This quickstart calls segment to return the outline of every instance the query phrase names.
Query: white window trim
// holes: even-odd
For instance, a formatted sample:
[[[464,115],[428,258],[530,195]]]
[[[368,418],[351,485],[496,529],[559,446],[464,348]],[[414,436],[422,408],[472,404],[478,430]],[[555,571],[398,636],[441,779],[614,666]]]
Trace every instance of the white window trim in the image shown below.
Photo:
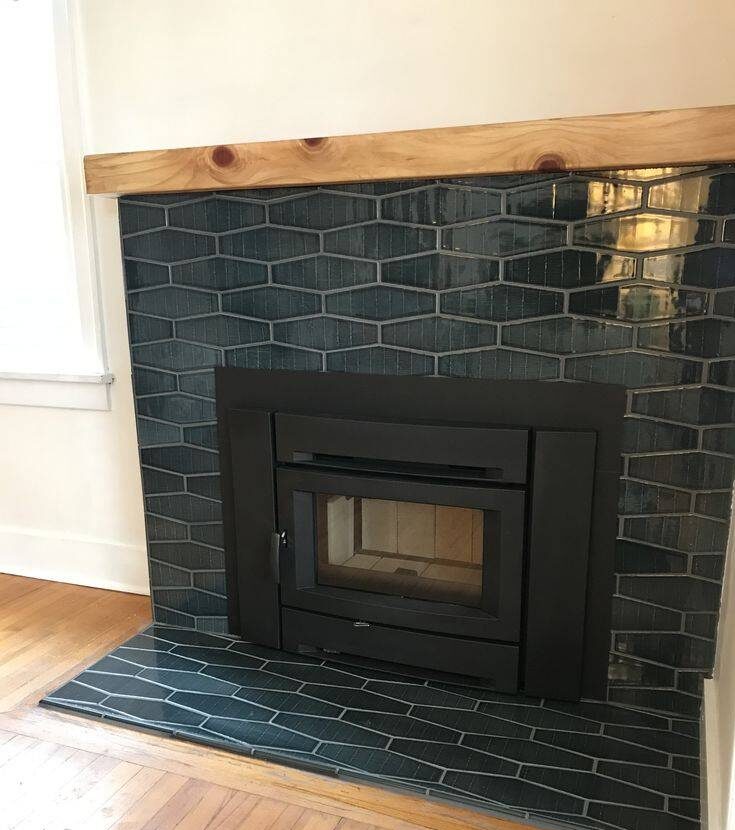
[[[107,370],[107,360],[101,311],[94,217],[86,191],[83,167],[84,145],[84,112],[80,87],[80,66],[77,57],[80,27],[75,0],[52,0],[53,8],[63,142],[65,187],[64,193],[67,228],[71,244],[82,333],[87,352],[94,357],[94,369],[88,374],[0,372],[0,404],[98,410],[110,410],[110,386],[115,378]]]

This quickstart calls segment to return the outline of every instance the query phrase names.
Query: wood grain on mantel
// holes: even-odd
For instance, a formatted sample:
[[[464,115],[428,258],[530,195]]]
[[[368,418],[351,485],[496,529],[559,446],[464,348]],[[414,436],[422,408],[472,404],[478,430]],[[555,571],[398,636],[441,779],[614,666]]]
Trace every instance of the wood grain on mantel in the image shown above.
[[[417,178],[428,178],[550,170],[647,167],[735,161],[735,105],[715,107],[564,118],[484,125],[157,150],[85,156],[86,191],[91,194],[156,193]]]

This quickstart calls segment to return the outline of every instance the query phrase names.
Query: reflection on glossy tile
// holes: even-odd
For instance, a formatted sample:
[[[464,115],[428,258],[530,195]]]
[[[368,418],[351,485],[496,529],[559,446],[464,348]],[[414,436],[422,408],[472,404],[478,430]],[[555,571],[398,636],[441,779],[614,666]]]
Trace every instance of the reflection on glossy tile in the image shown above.
[[[729,172],[717,174],[683,178],[652,186],[649,192],[648,203],[650,207],[694,213],[717,214],[731,214],[735,200],[735,173]]]
[[[614,183],[610,181],[593,181],[574,180],[565,182],[559,182],[511,193],[508,198],[508,213],[525,216],[563,220],[575,220],[633,209],[640,207],[642,190],[640,186]]]
[[[509,260],[505,264],[505,281],[525,283],[558,288],[574,288],[613,281],[631,279],[635,276],[635,260],[628,257],[568,249],[560,251]]]
[[[633,181],[640,181],[645,182],[661,178],[665,178],[706,168],[702,166],[691,166],[689,167],[656,167],[625,169],[621,169],[602,171],[598,171],[594,174],[596,175]]]
[[[642,327],[639,332],[639,343],[642,347],[708,358],[735,356],[735,322],[708,318],[703,319],[678,322]]]
[[[575,226],[573,238],[575,244],[594,246],[634,252],[652,251],[714,241],[714,221],[689,219],[682,217],[643,213],[635,216],[595,220]]]
[[[634,322],[705,314],[707,307],[708,296],[702,292],[644,285],[632,285],[601,288],[575,292],[570,296],[569,307],[570,311],[593,316],[608,317]]]
[[[647,279],[706,288],[721,288],[735,285],[735,249],[721,248],[708,248],[692,252],[646,257],[643,262],[643,277]]]

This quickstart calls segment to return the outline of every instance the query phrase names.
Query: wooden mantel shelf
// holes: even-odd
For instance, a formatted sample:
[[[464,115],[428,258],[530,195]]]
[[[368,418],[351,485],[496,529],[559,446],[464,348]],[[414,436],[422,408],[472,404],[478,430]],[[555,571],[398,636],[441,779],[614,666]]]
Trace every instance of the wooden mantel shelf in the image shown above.
[[[158,150],[85,156],[84,162],[88,194],[155,193],[334,183],[411,178],[427,178],[549,170],[625,168],[735,161],[735,105],[714,107],[565,118],[484,125]]]

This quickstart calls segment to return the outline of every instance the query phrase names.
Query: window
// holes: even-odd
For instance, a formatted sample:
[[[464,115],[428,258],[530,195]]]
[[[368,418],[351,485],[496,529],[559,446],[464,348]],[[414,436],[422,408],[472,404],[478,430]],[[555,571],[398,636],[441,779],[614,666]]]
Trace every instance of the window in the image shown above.
[[[18,379],[103,384],[110,379],[105,375],[88,207],[83,188],[81,118],[69,8],[64,0],[1,0],[0,11],[0,102],[5,117],[0,136],[0,149],[4,163],[2,195],[0,199],[0,402],[38,403],[43,401],[7,400],[7,381]]]

